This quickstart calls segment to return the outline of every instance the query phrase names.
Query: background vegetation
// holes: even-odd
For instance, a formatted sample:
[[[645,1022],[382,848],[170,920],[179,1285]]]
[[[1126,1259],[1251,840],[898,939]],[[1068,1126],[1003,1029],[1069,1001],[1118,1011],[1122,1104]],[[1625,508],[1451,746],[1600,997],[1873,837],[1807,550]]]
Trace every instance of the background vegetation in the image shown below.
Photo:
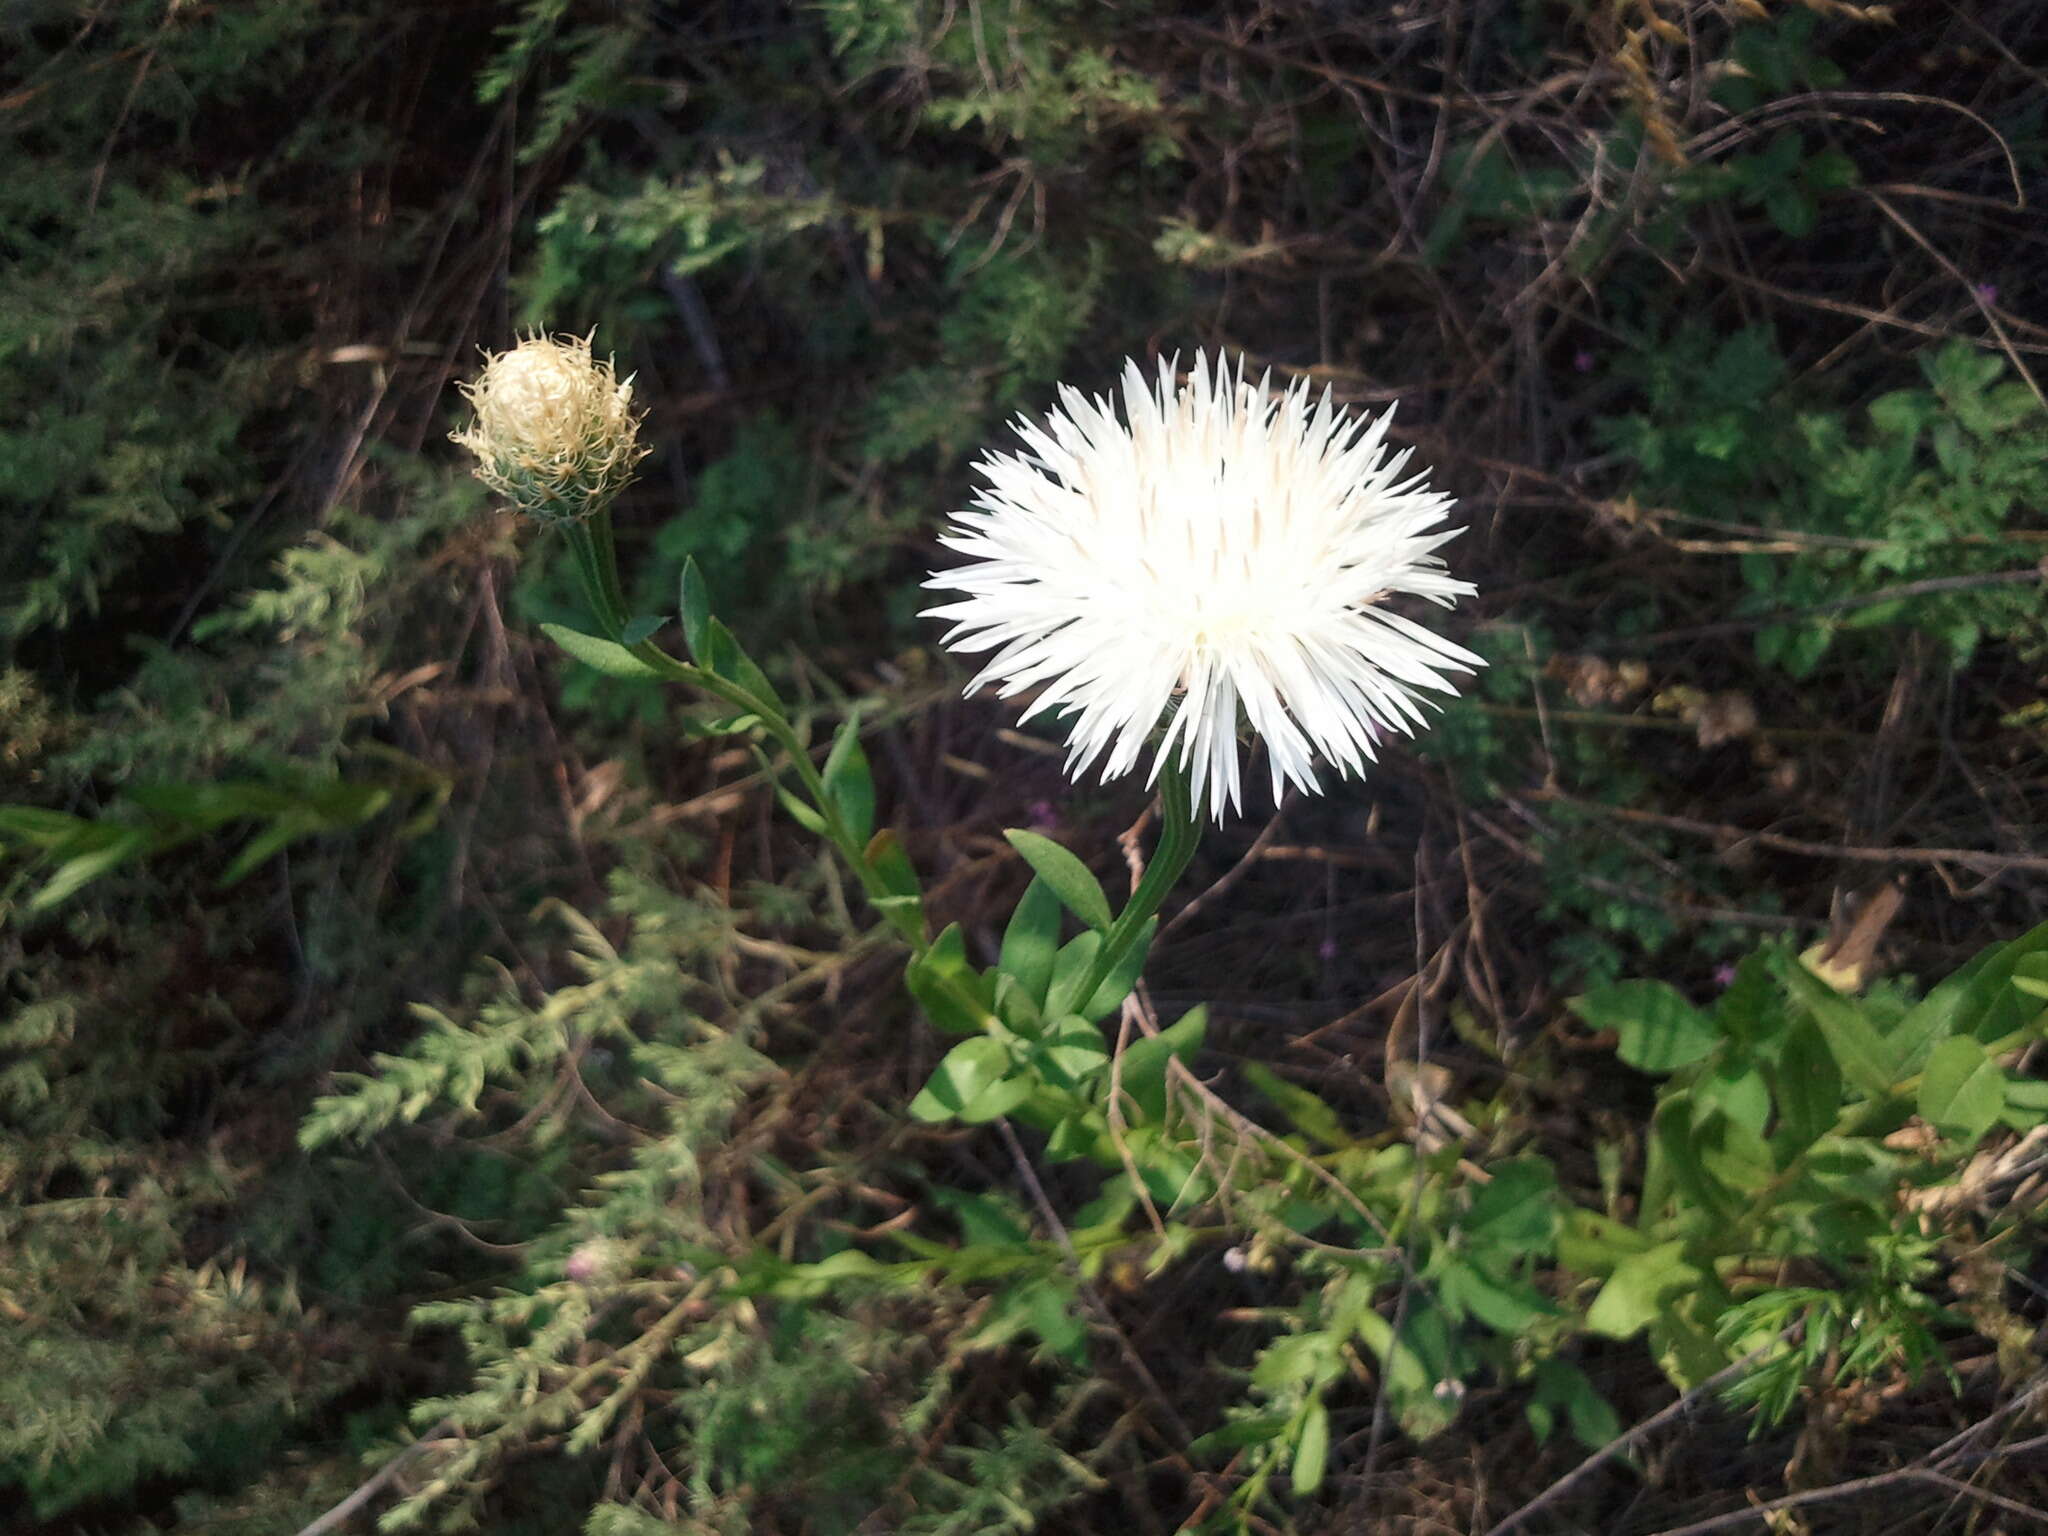
[[[0,112],[18,173],[0,179],[0,777],[0,1524],[29,1534],[478,1528],[501,1533],[1381,1530],[1728,1530],[1776,1498],[1784,1531],[1990,1530],[2048,1502],[2033,1436],[2038,1095],[2025,1007],[2048,903],[2043,353],[2048,17],[2028,0],[1172,5],[1044,0],[453,4],[30,2],[0,13]],[[1122,890],[1141,791],[1068,787],[1048,743],[960,684],[914,616],[938,518],[969,494],[968,462],[1063,380],[1102,388],[1122,358],[1218,345],[1377,409],[1462,500],[1460,635],[1495,665],[1371,780],[1212,832],[1150,952],[1140,1024],[1208,1015],[1140,1060],[1190,1124],[1277,1159],[1267,1202],[1057,1160],[1039,1132],[909,1112],[948,1044],[902,989],[902,952],[777,809],[757,759],[656,684],[607,678],[536,643],[540,623],[581,617],[560,551],[491,507],[444,439],[477,348],[540,327],[597,334],[635,376],[655,453],[617,510],[623,564],[649,609],[669,604],[688,559],[821,743],[857,703],[878,800],[975,966],[993,962],[1029,871],[1001,830],[1048,832]],[[1325,1220],[1339,1186],[1409,1222],[1369,1272]],[[1795,1088],[1828,1075],[1842,1137],[1786,1151]],[[1639,1424],[1623,1452],[1559,1490],[1585,1450]],[[1648,1146],[1707,1147],[1660,1188]],[[1980,949],[2003,958],[1920,1002]]]

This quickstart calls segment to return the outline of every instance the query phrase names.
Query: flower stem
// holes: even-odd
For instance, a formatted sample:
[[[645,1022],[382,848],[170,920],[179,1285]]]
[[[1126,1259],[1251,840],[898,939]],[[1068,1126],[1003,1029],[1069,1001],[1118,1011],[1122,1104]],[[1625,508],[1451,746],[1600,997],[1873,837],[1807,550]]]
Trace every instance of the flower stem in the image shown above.
[[[1169,760],[1160,773],[1160,839],[1135,893],[1112,924],[1076,997],[1084,1008],[1133,947],[1191,860],[1202,830],[1202,821],[1192,807],[1189,780],[1184,765]]]
[[[671,681],[690,685],[759,720],[762,728],[787,754],[812,808],[824,823],[825,833],[872,899],[891,894],[885,881],[866,856],[866,851],[839,814],[796,728],[771,701],[760,698],[742,685],[702,667],[679,661],[649,639],[628,646],[633,656]],[[619,643],[630,616],[618,576],[609,512],[601,511],[563,526],[585,595],[604,635]]]

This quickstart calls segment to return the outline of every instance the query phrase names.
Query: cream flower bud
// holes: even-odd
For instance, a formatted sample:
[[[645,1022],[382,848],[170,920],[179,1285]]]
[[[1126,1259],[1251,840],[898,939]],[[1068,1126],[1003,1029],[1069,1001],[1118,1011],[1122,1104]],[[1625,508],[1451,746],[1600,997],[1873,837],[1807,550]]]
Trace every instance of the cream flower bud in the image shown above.
[[[650,451],[637,441],[641,417],[631,410],[632,381],[618,381],[611,361],[593,358],[589,338],[534,336],[508,352],[490,356],[480,377],[460,386],[477,413],[471,427],[450,436],[477,456],[476,476],[523,511],[545,523],[580,520],[602,508],[631,480],[635,466]]]

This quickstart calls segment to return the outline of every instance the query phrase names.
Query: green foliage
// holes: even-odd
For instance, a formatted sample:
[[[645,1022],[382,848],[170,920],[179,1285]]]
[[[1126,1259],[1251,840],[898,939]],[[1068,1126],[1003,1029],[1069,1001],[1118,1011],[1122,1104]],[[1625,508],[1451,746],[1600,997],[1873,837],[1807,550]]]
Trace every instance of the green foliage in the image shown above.
[[[1904,628],[1935,636],[1951,659],[2042,651],[2030,512],[2044,497],[2040,406],[1981,340],[1926,348],[1916,384],[1888,364],[1809,369],[1820,350],[1708,286],[1716,258],[1811,260],[1863,195],[1841,123],[1774,109],[1847,82],[1811,9],[1737,26],[1699,9],[1671,77],[1713,82],[1678,125],[1650,87],[1611,100],[1610,18],[1577,7],[1476,17],[1469,79],[1385,53],[1371,17],[1209,36],[1198,18],[1053,1],[620,8],[525,0],[471,35],[380,7],[123,4],[7,17],[4,112],[37,171],[0,187],[0,250],[21,275],[0,302],[0,635],[0,833],[43,917],[0,932],[0,1483],[46,1520],[296,1530],[404,1453],[375,1510],[389,1529],[905,1533],[1121,1529],[1189,1464],[1216,1490],[1207,1530],[1273,1529],[1354,1483],[1361,1438],[1453,1430],[1474,1387],[1547,1440],[1608,1444],[1646,1356],[1682,1386],[1749,1359],[1732,1395],[1760,1432],[1830,1390],[1934,1374],[1974,1328],[2016,1360],[2017,1323],[1955,1279],[2022,1224],[1960,1203],[1965,1169],[2048,1117],[2024,1065],[2048,982],[2041,934],[1995,949],[1931,990],[1844,995],[1769,946],[1709,1005],[1683,986],[1693,961],[1735,941],[1700,910],[1776,917],[1800,897],[1650,821],[1617,836],[1602,808],[1683,810],[1726,789],[1654,695],[1574,709],[1546,685],[1565,645],[1628,650],[1702,621],[1754,623],[1761,662],[1806,686],[1878,668]],[[1514,593],[1474,641],[1494,665],[1446,711],[1374,841],[1413,830],[1412,786],[1472,850],[1493,837],[1521,878],[1484,886],[1486,928],[1584,991],[1572,1006],[1650,1113],[1577,1117],[1589,1071],[1448,1004],[1475,1074],[1396,1060],[1376,1084],[1311,1078],[1243,1011],[1137,986],[1188,831],[1169,813],[1132,899],[1077,800],[1053,838],[929,824],[902,764],[952,756],[858,696],[927,665],[904,649],[933,512],[969,497],[964,460],[1064,377],[1098,388],[1121,356],[1201,341],[1322,368],[1351,397],[1537,398],[1536,479],[1568,485],[1597,411],[1615,496],[1486,547]],[[617,512],[632,586],[589,601],[596,535],[530,550],[503,633],[506,539],[431,444],[439,359],[510,323],[603,328],[649,405],[660,457]],[[737,797],[749,751],[771,789],[720,826],[717,863],[664,819],[700,776]],[[1632,557],[1676,533],[1762,547],[1614,582],[1608,534]],[[1510,361],[1586,328],[1585,398]],[[530,694],[525,630],[555,642],[572,728]],[[1597,33],[1572,105],[1525,88]],[[1165,1333],[1185,1337],[1158,1404],[1129,1367]],[[837,863],[801,855],[751,817],[777,802]],[[1749,688],[1717,653],[1651,687]],[[2039,122],[1984,102],[2020,160],[2039,155]],[[1435,145],[1409,183],[1382,149]],[[412,122],[402,159],[369,123]],[[1456,942],[1486,961],[1477,904]]]
[[[2044,644],[2042,594],[2030,578],[2035,541],[2019,522],[2048,492],[2048,417],[2026,382],[2008,378],[2005,360],[1957,340],[1921,358],[1925,387],[1890,391],[1855,413],[1799,400],[1768,332],[1755,328],[1718,338],[1695,325],[1646,343],[1619,368],[1643,390],[1645,408],[1605,422],[1607,440],[1639,468],[1633,495],[1701,526],[1759,534],[1790,546],[1742,554],[1740,614],[1822,613],[1759,626],[1758,660],[1805,678],[1838,643],[1859,657],[1882,653],[1887,628],[1910,627],[1934,636],[1961,665],[1985,638],[2014,642],[2031,655]],[[1894,589],[1931,581],[1946,589],[1896,596]]]

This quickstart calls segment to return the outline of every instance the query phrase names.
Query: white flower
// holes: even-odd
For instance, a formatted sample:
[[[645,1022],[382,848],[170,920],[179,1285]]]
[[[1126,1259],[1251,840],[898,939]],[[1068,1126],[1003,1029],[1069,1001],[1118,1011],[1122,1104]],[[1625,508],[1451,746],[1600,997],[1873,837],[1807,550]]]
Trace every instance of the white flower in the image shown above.
[[[1176,388],[1174,363],[1164,362],[1151,386],[1135,361],[1123,371],[1123,411],[1064,386],[1044,423],[1018,422],[1024,453],[990,453],[975,467],[988,483],[940,541],[973,562],[932,576],[924,585],[965,595],[927,613],[954,622],[943,643],[960,652],[993,652],[967,692],[995,683],[1002,698],[1042,687],[1028,713],[1070,711],[1070,775],[1101,761],[1104,780],[1128,772],[1171,709],[1150,776],[1175,757],[1217,816],[1240,802],[1239,711],[1266,742],[1275,799],[1288,781],[1315,792],[1318,757],[1348,775],[1373,758],[1379,734],[1423,724],[1420,691],[1458,692],[1445,675],[1483,666],[1482,658],[1381,605],[1404,593],[1447,606],[1474,587],[1447,575],[1433,552],[1460,531],[1440,527],[1453,505],[1384,444],[1392,413],[1357,418],[1300,382],[1280,394],[1198,354],[1188,384]]]
[[[632,411],[632,380],[618,381],[611,361],[593,358],[590,338],[534,336],[508,352],[491,356],[478,380],[460,386],[476,411],[472,426],[450,436],[477,456],[475,475],[522,510],[544,522],[557,523],[583,518],[599,510],[631,480],[634,468],[649,450],[637,441],[640,417]]]

